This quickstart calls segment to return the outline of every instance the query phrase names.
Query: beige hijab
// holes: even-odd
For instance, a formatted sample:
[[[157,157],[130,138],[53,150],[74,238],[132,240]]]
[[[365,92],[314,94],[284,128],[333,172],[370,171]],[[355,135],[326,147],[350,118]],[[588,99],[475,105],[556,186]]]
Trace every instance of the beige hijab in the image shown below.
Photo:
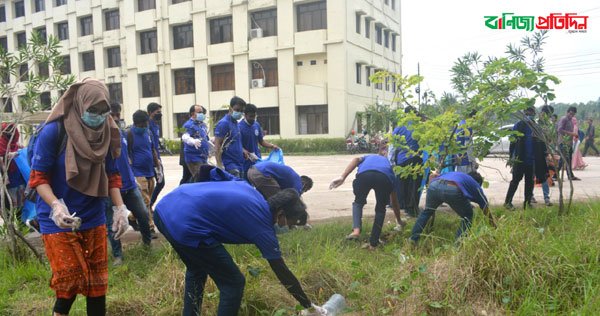
[[[47,123],[63,118],[67,139],[65,157],[66,180],[69,186],[86,195],[97,197],[105,197],[109,195],[108,180],[105,169],[105,158],[110,149],[113,158],[117,158],[120,154],[120,137],[118,127],[109,115],[101,128],[94,129],[87,126],[83,123],[81,117],[86,110],[97,103],[104,101],[109,107],[109,94],[105,84],[95,79],[87,78],[70,86],[68,90],[61,97],[46,121]]]

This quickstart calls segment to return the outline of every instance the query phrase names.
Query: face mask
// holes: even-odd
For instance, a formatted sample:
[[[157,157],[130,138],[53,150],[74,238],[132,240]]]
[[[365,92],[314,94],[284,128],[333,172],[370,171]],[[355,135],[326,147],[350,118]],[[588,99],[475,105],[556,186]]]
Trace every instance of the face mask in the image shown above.
[[[85,125],[89,126],[87,127],[95,128],[101,125],[105,122],[108,113],[102,114],[98,114],[92,113],[85,111],[81,118]]]
[[[126,128],[126,124],[125,120],[121,119],[116,122],[120,130],[121,128],[122,130]]]
[[[161,121],[162,115],[161,113],[158,113],[154,115],[153,120],[157,121]]]
[[[205,120],[205,114],[203,113],[198,113],[196,117],[196,120],[199,122],[201,122]]]
[[[146,127],[140,127],[134,126],[133,128],[133,132],[137,134],[142,134],[146,133],[148,128]]]
[[[231,115],[231,116],[234,120],[238,120],[242,118],[242,112],[234,111],[233,111]]]
[[[526,117],[530,118],[528,119],[532,121],[535,119],[535,116],[533,115],[531,115]]]

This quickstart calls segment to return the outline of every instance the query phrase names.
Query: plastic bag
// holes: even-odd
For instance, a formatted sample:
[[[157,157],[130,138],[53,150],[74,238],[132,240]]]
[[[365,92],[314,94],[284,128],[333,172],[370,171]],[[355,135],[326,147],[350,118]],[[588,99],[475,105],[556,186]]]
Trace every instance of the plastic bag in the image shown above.
[[[267,161],[274,162],[280,164],[285,164],[284,161],[283,151],[280,149],[276,149],[278,150],[272,150],[268,157],[267,158],[262,160],[263,161]]]
[[[14,158],[13,160],[17,166],[19,171],[24,179],[28,184],[29,180],[29,177],[31,169],[29,165],[28,158],[27,147],[26,147],[19,150],[19,155]],[[28,199],[25,200],[21,215],[21,220],[25,223],[29,220],[35,219],[37,215],[36,213],[35,202]]]

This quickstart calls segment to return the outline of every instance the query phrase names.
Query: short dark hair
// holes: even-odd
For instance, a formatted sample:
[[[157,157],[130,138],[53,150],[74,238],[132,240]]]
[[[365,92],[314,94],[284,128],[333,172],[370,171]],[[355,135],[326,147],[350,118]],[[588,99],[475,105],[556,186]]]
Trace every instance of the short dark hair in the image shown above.
[[[110,112],[113,114],[120,114],[120,113],[122,109],[121,105],[117,102],[112,102],[110,105]]]
[[[527,112],[531,112],[536,113],[536,108],[534,106],[531,106],[527,107],[525,111]]]
[[[134,124],[143,123],[149,121],[149,116],[147,112],[142,110],[137,110],[137,111],[133,113],[133,120]]]
[[[148,104],[147,108],[147,112],[150,113],[155,112],[157,110],[162,108],[163,107],[159,104],[155,102],[152,102]]]
[[[578,113],[577,112],[577,108],[574,106],[570,106],[567,111],[568,112]]]
[[[479,185],[480,187],[483,183],[483,178],[477,171],[473,171],[467,174],[472,177]]]
[[[554,113],[554,108],[552,106],[548,105],[545,105],[540,108],[540,111],[545,114],[550,115]]]
[[[313,186],[313,180],[309,177],[305,175],[303,175],[301,176],[302,188],[303,192],[306,192],[310,190]]]
[[[198,106],[194,104],[194,105],[191,106],[189,110],[189,115],[191,116],[196,112],[195,107]]]
[[[410,105],[408,106],[404,109],[404,113],[410,113],[412,112],[418,114],[418,112],[416,108],[416,107]]]
[[[246,114],[251,113],[255,113],[257,112],[257,108],[256,105],[252,104],[253,103],[248,103],[244,108],[244,113]]]
[[[308,215],[306,211],[306,205],[301,200],[297,191],[291,187],[278,192],[267,200],[271,211],[274,215],[280,210],[282,209],[289,225],[305,225],[307,221]]]
[[[234,96],[230,101],[230,107],[232,107],[236,105],[240,105],[244,108],[246,106],[246,102],[241,98],[237,96]]]
[[[553,114],[552,113],[551,118],[557,119],[558,118],[557,114]]]

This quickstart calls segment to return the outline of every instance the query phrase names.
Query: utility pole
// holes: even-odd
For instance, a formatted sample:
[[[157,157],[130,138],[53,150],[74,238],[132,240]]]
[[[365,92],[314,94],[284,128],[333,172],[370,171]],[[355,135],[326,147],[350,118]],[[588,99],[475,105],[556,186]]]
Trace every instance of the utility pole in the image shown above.
[[[421,99],[420,94],[420,83],[419,83],[416,89],[416,93],[418,94],[418,109],[420,110]],[[420,63],[418,63],[417,66],[417,75],[420,76]]]

